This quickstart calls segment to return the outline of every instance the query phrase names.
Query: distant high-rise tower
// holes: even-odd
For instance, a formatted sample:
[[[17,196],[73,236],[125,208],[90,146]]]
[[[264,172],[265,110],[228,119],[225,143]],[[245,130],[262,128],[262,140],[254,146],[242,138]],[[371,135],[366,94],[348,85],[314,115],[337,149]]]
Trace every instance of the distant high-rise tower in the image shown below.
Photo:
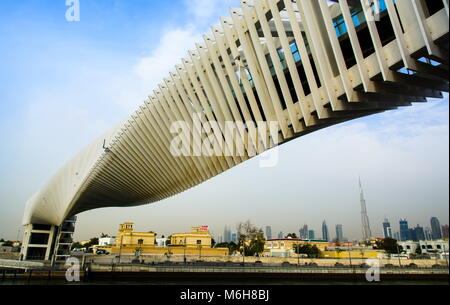
[[[401,240],[400,235],[400,233],[399,232],[395,232],[394,235],[394,239],[398,241],[400,241]]]
[[[389,219],[385,219],[384,223],[383,221],[383,226],[384,238],[393,238],[392,229],[389,221],[387,220]]]
[[[228,243],[232,241],[231,238],[231,230],[226,226],[224,230],[224,242]]]
[[[407,241],[411,239],[410,233],[409,230],[408,222],[406,219],[402,219],[399,221],[400,237],[400,241]]]
[[[309,230],[308,236],[309,234],[308,238],[309,236],[309,240],[314,240],[315,238],[315,231],[313,230]]]
[[[442,234],[444,239],[448,239],[449,237],[449,225],[447,224],[445,225],[443,225],[442,228]]]
[[[364,240],[368,240],[372,237],[372,233],[370,227],[369,219],[367,213],[366,202],[364,198],[364,196],[361,179],[359,179],[360,191],[361,210],[362,226],[363,238]]]
[[[266,226],[266,239],[272,239],[272,230],[271,226]]]
[[[336,239],[341,242],[344,241],[343,229],[343,225],[341,224],[337,224],[336,227]]]
[[[425,232],[424,228],[419,225],[417,225],[414,229],[414,234],[412,240],[415,241],[425,241]]]
[[[309,237],[309,232],[308,225],[305,224],[299,231],[299,236],[300,234],[299,238],[302,239],[308,239]]]
[[[442,233],[441,229],[442,229],[439,221],[436,217],[432,217],[431,220],[432,240],[437,240],[442,239]]]
[[[330,242],[328,227],[325,220],[324,219],[322,226],[322,236],[323,240],[328,242],[329,240]]]
[[[283,239],[284,237],[283,232],[280,231],[278,234],[278,239]]]
[[[425,239],[427,241],[431,241],[432,239],[432,232],[431,228],[427,227],[424,229]]]

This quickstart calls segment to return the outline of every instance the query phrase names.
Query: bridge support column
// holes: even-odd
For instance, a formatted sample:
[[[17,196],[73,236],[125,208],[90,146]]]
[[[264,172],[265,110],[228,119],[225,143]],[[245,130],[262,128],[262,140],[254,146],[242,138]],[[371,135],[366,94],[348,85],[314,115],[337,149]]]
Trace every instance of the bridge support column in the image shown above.
[[[70,252],[73,241],[73,235],[75,228],[76,217],[74,217],[64,221],[61,226],[36,224],[30,224],[26,226],[21,251],[21,260],[28,261],[48,261],[52,262],[59,261],[64,261],[70,256]]]
[[[25,229],[21,251],[21,260],[30,261],[50,261],[52,254],[52,246],[56,237],[57,227],[52,225],[28,224]]]

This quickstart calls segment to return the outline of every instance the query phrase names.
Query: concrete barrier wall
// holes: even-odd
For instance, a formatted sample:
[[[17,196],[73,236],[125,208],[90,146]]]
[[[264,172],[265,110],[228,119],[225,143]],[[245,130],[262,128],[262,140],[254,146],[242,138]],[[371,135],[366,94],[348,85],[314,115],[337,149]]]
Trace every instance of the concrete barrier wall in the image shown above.
[[[89,272],[100,273],[104,273],[108,274],[112,272],[121,273],[154,273],[158,274],[167,273],[174,273],[178,274],[187,273],[218,273],[227,274],[231,273],[244,274],[256,274],[260,273],[265,274],[358,274],[365,275],[368,269],[363,268],[344,268],[340,269],[332,268],[300,268],[278,267],[263,267],[265,266],[250,268],[238,267],[219,267],[197,266],[176,266],[172,267],[168,266],[127,265],[114,266],[108,265],[102,265],[92,264]],[[401,269],[380,269],[381,274],[410,274],[443,275],[448,274],[448,270],[444,269],[412,269],[405,268]]]
[[[367,259],[314,259],[300,258],[300,261],[296,258],[268,257],[245,257],[245,263],[255,263],[256,261],[260,261],[264,264],[281,264],[288,261],[291,264],[296,264],[300,263],[302,265],[313,263],[315,263],[319,266],[328,267],[332,267],[337,263],[345,265],[358,265],[366,263]],[[380,265],[383,266],[389,264],[396,266],[400,265],[405,266],[412,264],[415,264],[420,267],[430,267],[434,265],[448,266],[447,261],[445,260],[410,260],[393,258],[391,259],[384,259],[380,260]],[[209,256],[189,255],[185,257],[187,262],[195,262],[200,260],[204,262],[228,262],[239,263],[243,262],[243,258],[240,256]],[[184,262],[184,255],[174,255],[167,257],[163,255],[143,255],[138,259],[147,263],[160,263],[168,261],[173,262]],[[86,261],[102,261],[106,263],[109,262],[118,261],[118,258],[96,257],[94,256]],[[121,263],[131,262],[136,257],[128,255],[121,255]]]

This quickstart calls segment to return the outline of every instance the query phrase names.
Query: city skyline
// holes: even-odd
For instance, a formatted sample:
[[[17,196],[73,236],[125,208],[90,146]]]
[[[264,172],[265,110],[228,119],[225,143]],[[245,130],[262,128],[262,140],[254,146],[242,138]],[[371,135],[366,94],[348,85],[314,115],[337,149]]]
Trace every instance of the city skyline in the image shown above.
[[[213,225],[208,225],[211,235],[217,239],[216,242],[229,242],[237,240],[239,234],[237,232],[237,223],[236,226],[226,225],[221,231]],[[411,234],[418,234],[416,233],[412,233],[412,230],[417,229],[421,230],[423,238],[417,238],[419,240],[436,240],[442,238],[434,237],[432,235],[432,227],[429,225],[418,224],[412,225],[405,219],[400,218],[398,222],[406,220],[408,226],[407,230],[408,238],[405,240],[415,240],[416,238],[412,238]],[[316,230],[306,224],[299,227],[298,231],[293,230],[284,232],[275,230],[277,233],[277,238],[280,239],[280,233],[282,233],[282,238],[291,233],[297,233],[306,227],[308,228],[308,236],[304,238],[297,236],[301,239],[310,239],[323,240],[323,236],[316,235]],[[333,226],[335,229],[333,234],[328,234],[330,242],[337,238],[341,241],[346,240],[352,241],[355,240],[362,241],[362,238],[346,238],[344,231],[345,224],[337,224]],[[253,224],[262,230],[267,238],[267,231],[263,231],[268,228],[273,231],[274,226],[265,224],[266,225],[257,225]],[[184,231],[183,230],[167,232],[158,232],[156,229],[155,233],[159,236],[166,236]],[[398,230],[395,230],[396,227],[391,225],[392,232],[391,234],[393,239],[395,234],[396,233],[400,234],[401,230],[400,226],[398,223]],[[381,230],[381,234],[371,237],[376,238],[385,238],[383,230]],[[107,233],[102,232],[97,235],[106,234],[109,236],[115,236],[114,232]],[[337,230],[341,230],[342,234],[341,239],[337,236]],[[441,233],[445,226],[449,224],[441,224]],[[382,229],[384,224],[389,219],[385,219],[381,225]],[[84,239],[87,240],[90,238],[99,236],[93,235]],[[145,227],[141,224],[134,224],[138,227]],[[311,234],[315,234],[315,238],[311,238]],[[272,237],[266,239],[276,239],[273,235]],[[427,236],[427,230],[429,230],[429,236]],[[440,219],[436,217],[431,217],[431,219],[435,218]],[[278,225],[275,229],[280,227]],[[198,226],[193,224],[192,226]],[[401,238],[397,240],[401,241]],[[186,228],[185,231],[189,229]],[[388,221],[389,225],[390,221]]]
[[[14,35],[0,35],[0,43],[11,47],[0,50],[0,61],[5,73],[0,76],[2,83],[0,113],[0,139],[4,144],[0,156],[0,226],[1,238],[17,239],[26,200],[33,194],[84,146],[114,123],[122,120],[140,104],[153,85],[170,70],[174,62],[198,41],[211,24],[216,24],[219,16],[228,15],[227,7],[236,6],[238,1],[211,1],[202,6],[202,12],[190,10],[185,1],[175,1],[180,9],[175,11],[168,5],[121,3],[119,10],[111,4],[102,4],[98,8],[87,2],[83,6],[81,23],[69,25],[64,19],[65,7],[50,1],[29,2],[19,6],[8,4],[0,13],[0,31],[14,26]],[[342,223],[348,239],[361,238],[361,221],[357,176],[362,177],[369,206],[373,234],[382,235],[382,222],[387,214],[393,224],[403,216],[412,224],[427,224],[431,215],[447,215],[439,219],[442,225],[448,223],[449,202],[448,143],[448,94],[443,100],[430,99],[429,103],[361,119],[316,132],[280,147],[280,164],[272,169],[260,169],[256,158],[187,192],[153,205],[135,208],[103,209],[80,214],[75,239],[87,239],[101,232],[114,233],[122,221],[132,221],[144,230],[157,230],[162,233],[182,232],[194,225],[209,224],[214,231],[222,232],[224,226],[249,219],[257,226],[272,225],[272,232],[296,233],[304,222],[318,233],[325,218],[332,233],[335,224]],[[123,27],[123,19],[129,20],[129,26]],[[45,41],[38,41],[34,37],[47,37]],[[29,59],[29,53],[34,53],[34,60]],[[154,27],[164,30],[155,32]]]
[[[386,218],[381,225],[383,229],[382,231],[382,235],[376,236],[371,236],[374,238],[393,238],[394,233],[400,233],[401,229],[400,222],[406,220],[408,227],[408,235],[409,239],[414,240],[425,240],[427,239],[432,240],[436,240],[444,238],[443,233],[444,227],[448,227],[448,224],[444,224],[440,225],[437,217],[431,217],[431,224],[433,223],[433,219],[437,219],[439,226],[441,234],[440,236],[432,235],[432,226],[423,226],[422,224],[418,224],[410,227],[406,219],[400,217],[399,221],[398,230],[394,231],[389,220]],[[301,239],[311,239],[324,240],[323,236],[321,237],[315,235],[316,230],[308,226],[308,224],[303,224],[305,225],[300,226],[298,230],[300,234],[298,237]],[[339,229],[342,234],[341,238],[346,239],[343,229],[344,225],[342,224],[336,224],[335,228],[336,231],[332,239],[339,239],[339,236],[337,236],[337,232]],[[265,225],[260,227],[262,231],[265,227],[266,230],[264,234],[267,239],[273,239],[273,236],[267,238],[267,233],[268,228],[271,233],[273,225]],[[228,234],[232,234],[233,230],[230,226],[226,226],[224,235],[228,233]],[[302,236],[303,233],[306,229],[309,235],[306,237]],[[285,238],[288,233],[297,233],[293,231],[288,231],[290,232],[285,233],[282,238]],[[324,227],[324,223],[328,227],[325,220],[322,224],[322,231]],[[428,229],[430,231],[429,236],[426,235]],[[415,234],[414,237],[410,234]],[[222,237],[222,235],[218,235],[218,236]],[[277,238],[280,238],[279,234]],[[329,232],[327,232],[329,237]]]

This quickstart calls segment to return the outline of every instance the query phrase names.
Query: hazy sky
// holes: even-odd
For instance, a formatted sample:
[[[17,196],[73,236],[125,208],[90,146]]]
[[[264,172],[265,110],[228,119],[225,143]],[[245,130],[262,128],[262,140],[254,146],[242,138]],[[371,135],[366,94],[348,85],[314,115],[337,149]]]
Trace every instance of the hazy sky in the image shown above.
[[[0,0],[0,149],[0,238],[16,239],[27,199],[44,186],[56,171],[102,133],[126,117],[141,104],[145,97],[200,38],[222,16],[227,14],[227,6],[236,6],[238,1],[208,0],[151,1],[145,0],[81,0],[81,22],[68,23],[65,19],[65,0]],[[162,234],[188,231],[191,226],[209,225],[215,235],[223,234],[225,224],[235,228],[237,223],[248,219],[260,226],[271,225],[274,236],[279,231],[298,232],[299,227],[306,223],[321,237],[321,223],[326,218],[332,237],[336,223],[344,224],[344,235],[350,238],[361,238],[361,227],[358,176],[362,176],[372,230],[381,236],[383,218],[388,217],[396,232],[399,218],[407,218],[411,225],[429,226],[431,216],[437,216],[443,225],[449,221],[449,108],[447,95],[444,99],[358,120],[323,130],[293,141],[281,147],[280,163],[276,168],[259,169],[258,158],[245,163],[185,193],[155,204],[136,208],[104,209],[80,214],[75,238],[79,240],[95,236],[103,232],[115,235],[120,222],[135,221],[137,230],[148,231],[152,230]]]

